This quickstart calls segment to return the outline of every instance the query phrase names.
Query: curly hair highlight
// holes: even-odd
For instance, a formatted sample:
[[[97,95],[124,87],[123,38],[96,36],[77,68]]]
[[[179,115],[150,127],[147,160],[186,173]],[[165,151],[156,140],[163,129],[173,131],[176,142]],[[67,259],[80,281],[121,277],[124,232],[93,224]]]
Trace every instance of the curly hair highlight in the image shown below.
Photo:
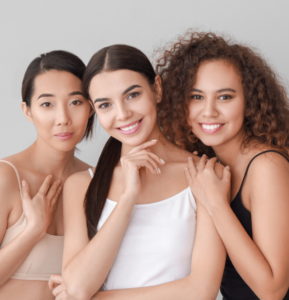
[[[184,36],[180,37],[176,43],[169,50],[165,50],[157,61],[156,72],[162,77],[163,91],[163,97],[161,102],[158,106],[159,116],[159,124],[165,136],[180,147],[191,152],[197,151],[201,154],[205,153],[210,157],[215,155],[212,148],[204,145],[192,132],[191,126],[187,123],[189,98],[189,92],[195,82],[197,70],[202,62],[207,61],[223,60],[232,64],[241,77],[245,98],[245,112],[244,123],[245,133],[242,145],[243,148],[261,144],[281,152],[289,158],[289,110],[285,88],[279,82],[276,75],[263,58],[249,47],[234,43],[232,40],[212,33],[196,32],[190,32]]]

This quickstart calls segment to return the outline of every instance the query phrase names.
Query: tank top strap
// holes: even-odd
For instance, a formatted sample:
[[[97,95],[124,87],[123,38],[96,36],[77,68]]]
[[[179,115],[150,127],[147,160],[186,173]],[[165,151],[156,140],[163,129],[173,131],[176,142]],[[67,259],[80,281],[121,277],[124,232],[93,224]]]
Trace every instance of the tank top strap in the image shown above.
[[[4,160],[0,160],[0,162],[6,163],[7,164],[11,166],[14,170],[16,174],[18,182],[19,188],[21,198],[22,200],[22,192],[20,178],[19,174],[16,167],[11,163],[8,161]]]
[[[242,189],[242,187],[250,166],[254,159],[261,155],[265,153],[272,152],[274,152],[280,154],[282,156],[289,162],[289,160],[285,155],[278,151],[274,150],[267,150],[262,152],[261,152],[254,156],[250,161],[246,169],[241,185],[238,193],[240,193]]]
[[[89,168],[88,170],[91,176],[92,179],[94,176],[94,174],[92,168]]]

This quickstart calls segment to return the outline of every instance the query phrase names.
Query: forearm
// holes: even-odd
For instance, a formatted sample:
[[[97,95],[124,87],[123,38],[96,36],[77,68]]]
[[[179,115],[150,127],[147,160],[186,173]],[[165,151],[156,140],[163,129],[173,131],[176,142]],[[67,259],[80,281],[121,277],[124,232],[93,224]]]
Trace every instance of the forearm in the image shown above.
[[[289,287],[280,285],[280,280],[274,276],[272,268],[262,253],[254,242],[249,236],[229,206],[230,205],[225,205],[211,210],[210,214],[218,232],[222,239],[228,254],[236,270],[258,297],[265,299],[269,296],[279,294],[284,295]]]
[[[88,299],[98,291],[103,283],[113,263],[117,253],[130,218],[131,212],[134,206],[133,202],[124,201],[120,201],[102,227],[93,238],[68,264],[63,270],[63,278],[66,285],[68,293],[78,299]]]
[[[31,251],[32,249],[41,237],[41,234],[33,231],[27,227],[8,244],[0,250],[0,286],[2,286],[15,272],[21,265]]]
[[[214,288],[215,282],[210,282],[210,286],[206,285],[201,279],[196,276],[191,276],[191,275],[182,279],[167,283],[159,285],[147,287],[120,290],[104,291],[99,292],[90,299],[93,300],[146,300],[148,299],[153,300],[176,300],[174,299],[190,300],[194,299],[199,300],[215,300],[217,296],[219,285]]]

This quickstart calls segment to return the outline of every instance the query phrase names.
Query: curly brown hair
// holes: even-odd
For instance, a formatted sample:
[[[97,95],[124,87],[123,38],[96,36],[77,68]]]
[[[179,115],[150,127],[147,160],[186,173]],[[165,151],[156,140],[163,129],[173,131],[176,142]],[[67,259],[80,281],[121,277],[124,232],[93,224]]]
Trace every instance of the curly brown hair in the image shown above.
[[[167,50],[163,51],[157,62],[156,73],[162,77],[163,91],[163,98],[158,107],[159,113],[159,124],[165,136],[180,147],[191,152],[196,150],[201,154],[205,153],[210,157],[215,156],[212,148],[204,145],[192,132],[192,128],[187,122],[189,98],[189,92],[195,82],[197,70],[202,62],[213,60],[225,60],[233,65],[241,77],[246,104],[244,123],[245,133],[242,146],[245,147],[262,144],[280,151],[289,157],[289,111],[286,92],[284,88],[279,82],[276,75],[263,58],[249,47],[235,43],[229,38],[222,37],[210,32],[189,32],[183,36]]]

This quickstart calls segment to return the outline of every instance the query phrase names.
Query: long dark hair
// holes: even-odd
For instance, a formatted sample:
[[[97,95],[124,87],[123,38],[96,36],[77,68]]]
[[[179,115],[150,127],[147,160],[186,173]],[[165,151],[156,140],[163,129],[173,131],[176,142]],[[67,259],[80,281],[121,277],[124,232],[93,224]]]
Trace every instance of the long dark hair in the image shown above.
[[[53,51],[43,54],[33,60],[29,65],[25,73],[22,83],[22,100],[29,108],[31,105],[31,99],[33,95],[34,91],[34,84],[36,76],[37,76],[51,70],[64,71],[68,72],[79,78],[82,81],[85,70],[85,65],[80,58],[73,54],[66,51],[59,50]],[[91,136],[93,132],[93,126],[95,114],[94,114],[89,118],[86,130],[83,138],[87,138]]]
[[[97,165],[95,174],[89,186],[85,197],[84,206],[86,216],[88,235],[91,240],[97,232],[97,227],[109,190],[114,169],[118,163],[120,159],[122,143],[110,136],[102,152]],[[104,48],[95,53],[89,62],[86,69],[83,80],[84,90],[87,98],[91,100],[89,96],[89,89],[92,78],[101,72],[110,71],[114,71],[124,69],[138,72],[147,78],[149,84],[153,85],[155,81],[155,72],[148,58],[139,50],[133,47],[125,45],[113,45]]]

